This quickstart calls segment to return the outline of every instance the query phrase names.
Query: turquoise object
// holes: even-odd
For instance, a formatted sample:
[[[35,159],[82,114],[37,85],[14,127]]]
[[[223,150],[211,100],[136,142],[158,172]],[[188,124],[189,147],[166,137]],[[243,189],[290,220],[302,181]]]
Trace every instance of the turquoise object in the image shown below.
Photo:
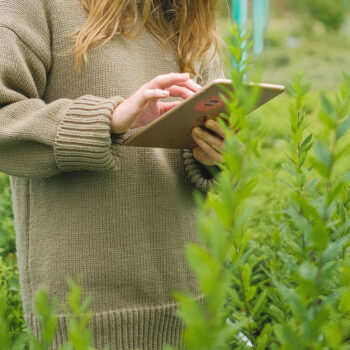
[[[243,35],[246,33],[246,28],[248,17],[248,0],[232,0],[233,17],[234,23],[235,21],[238,25]],[[246,51],[242,57],[242,61],[246,60]],[[233,61],[234,66],[236,62]]]
[[[246,0],[232,0],[233,17],[234,21],[238,23],[239,27],[244,31],[246,30],[246,25],[248,17],[248,1]]]
[[[254,46],[253,50],[255,55],[258,55],[262,53],[264,49],[264,33],[267,26],[268,19],[268,0],[253,0],[253,26],[254,24],[253,30]]]
[[[253,24],[254,54],[258,55],[262,53],[264,49],[264,33],[268,26],[270,9],[270,5],[269,0],[252,0],[253,20]],[[248,19],[248,0],[232,0],[233,18],[234,21],[237,22],[243,34],[247,33],[246,32]]]

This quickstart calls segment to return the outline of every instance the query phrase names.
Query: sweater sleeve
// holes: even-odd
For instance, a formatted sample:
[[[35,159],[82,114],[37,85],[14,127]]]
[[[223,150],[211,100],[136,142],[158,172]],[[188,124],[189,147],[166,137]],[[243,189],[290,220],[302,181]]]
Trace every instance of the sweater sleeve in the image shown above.
[[[46,86],[47,74],[50,68],[51,60],[50,42],[39,37],[32,37],[21,35],[10,27],[0,23],[0,170],[0,171],[14,176],[25,177],[49,177],[65,171],[83,170],[104,171],[114,171],[119,168],[118,151],[118,141],[114,146],[110,133],[110,117],[114,108],[125,99],[121,95],[108,98],[89,95],[84,95],[74,99],[63,98],[46,104],[42,99]],[[40,47],[33,44],[34,42],[41,43]]]
[[[198,189],[203,192],[208,191],[211,186],[215,181],[215,178],[205,165],[203,165],[194,158],[193,153],[191,149],[183,149],[183,155],[186,173],[193,185]],[[210,82],[215,79],[221,78],[225,78],[225,76],[221,59],[219,52],[217,52],[212,60],[207,65],[205,60],[202,65],[203,69],[201,70],[202,78],[199,82],[202,86],[206,85]],[[213,54],[209,51],[209,58]]]

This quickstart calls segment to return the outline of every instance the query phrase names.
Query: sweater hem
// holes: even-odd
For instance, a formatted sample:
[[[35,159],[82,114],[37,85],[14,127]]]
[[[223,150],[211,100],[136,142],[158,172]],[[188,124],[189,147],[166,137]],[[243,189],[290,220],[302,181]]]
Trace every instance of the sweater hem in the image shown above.
[[[129,308],[97,312],[93,313],[88,325],[92,335],[93,345],[97,350],[104,350],[107,346],[109,350],[162,350],[165,345],[169,345],[174,347],[178,350],[186,350],[183,339],[184,324],[177,314],[178,306],[178,302],[163,305],[139,307],[140,308]],[[68,339],[68,332],[69,314],[57,314],[58,319],[56,332],[54,340],[49,350],[58,350]],[[26,313],[24,316],[27,326],[40,341],[42,337],[40,324],[33,313]],[[204,296],[202,294],[194,298],[203,309],[204,306]]]

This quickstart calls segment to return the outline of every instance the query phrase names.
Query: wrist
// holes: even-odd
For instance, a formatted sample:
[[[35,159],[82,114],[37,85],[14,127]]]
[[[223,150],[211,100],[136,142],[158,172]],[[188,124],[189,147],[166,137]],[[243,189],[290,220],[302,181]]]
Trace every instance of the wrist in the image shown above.
[[[119,110],[120,105],[124,102],[119,102],[115,107],[110,117],[111,121],[110,128],[111,126],[111,134],[120,134],[125,132],[131,127],[127,125],[126,121],[123,121],[119,114],[120,114],[120,108]]]

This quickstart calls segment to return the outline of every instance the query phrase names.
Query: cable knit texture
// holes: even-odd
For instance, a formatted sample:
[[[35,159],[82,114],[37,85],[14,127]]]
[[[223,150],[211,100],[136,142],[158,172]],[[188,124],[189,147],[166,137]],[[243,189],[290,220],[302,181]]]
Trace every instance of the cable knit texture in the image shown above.
[[[117,36],[101,48],[92,48],[80,75],[74,68],[74,57],[68,53],[74,48],[74,41],[68,37],[86,21],[87,14],[79,0],[0,0],[0,171],[10,174],[15,221],[17,254],[24,314],[27,325],[40,338],[41,330],[35,315],[34,299],[42,284],[48,288],[49,296],[56,299],[59,322],[52,349],[56,349],[67,340],[67,298],[69,290],[67,276],[71,277],[81,284],[83,298],[90,297],[90,310],[93,316],[90,323],[95,347],[102,350],[106,345],[111,350],[159,350],[166,344],[181,348],[183,324],[176,313],[177,305],[171,293],[175,290],[189,293],[203,303],[195,276],[184,255],[185,244],[198,241],[193,191],[196,187],[205,192],[213,182],[202,165],[195,160],[191,150],[178,150],[122,146],[123,142],[135,129],[119,135],[110,135],[110,119],[113,109],[156,75],[179,71],[176,51],[164,51],[158,41],[145,29],[135,41]],[[194,81],[204,84],[224,75],[218,54],[206,69],[203,62],[197,63],[197,70],[203,72],[203,81],[195,76]],[[182,98],[168,97],[167,102]]]

